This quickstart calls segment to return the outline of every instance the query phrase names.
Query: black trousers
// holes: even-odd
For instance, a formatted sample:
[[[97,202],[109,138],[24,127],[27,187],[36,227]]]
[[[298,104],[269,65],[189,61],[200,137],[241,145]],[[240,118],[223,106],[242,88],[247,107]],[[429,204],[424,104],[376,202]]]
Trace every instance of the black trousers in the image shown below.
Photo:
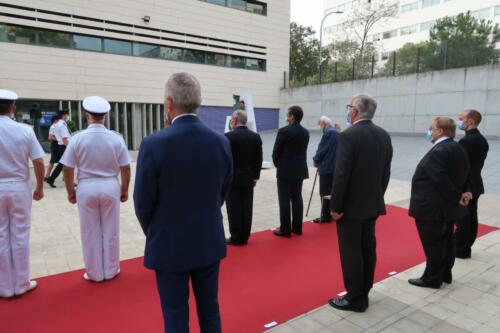
[[[356,220],[347,218],[343,218],[337,222],[337,230],[343,276],[345,288],[347,292],[346,299],[353,303],[364,302],[373,286],[375,268],[377,259],[376,252],[376,245],[375,230],[376,218],[361,220]]]
[[[425,221],[417,219],[416,224],[418,231],[426,257],[426,268],[421,278],[426,282],[433,284],[441,284],[444,278],[451,275],[455,260],[455,248],[453,231],[454,223],[441,221]]]
[[[156,269],[156,278],[162,309],[164,320],[164,333],[189,333],[189,279],[191,279],[193,289],[196,301],[200,329],[201,333],[221,333],[221,323],[218,300],[218,288],[219,262],[207,267],[181,272],[167,272]]]
[[[56,166],[52,172],[52,174],[48,177],[48,181],[52,182],[53,183],[57,178],[59,176],[63,169],[64,165],[59,161],[63,155],[66,149],[66,146],[64,145],[58,145],[57,148],[57,157],[56,159],[58,164]]]
[[[278,195],[280,211],[280,229],[283,233],[288,234],[292,231],[296,233],[302,233],[303,211],[303,205],[302,190],[303,180],[287,180],[278,178]]]
[[[254,191],[253,187],[232,187],[226,199],[226,205],[230,232],[232,241],[236,244],[245,244],[247,243],[251,233],[253,210],[253,201]]]
[[[456,256],[467,257],[471,255],[471,248],[475,241],[477,236],[478,228],[478,204],[479,196],[470,201],[468,207],[467,207],[469,214],[460,220],[457,225],[457,229],[455,234],[456,248]]]
[[[320,175],[319,178],[320,180],[319,189],[321,201],[321,221],[331,221],[330,208],[330,199],[324,199],[323,197],[331,195],[333,182],[333,174],[326,174],[324,175]]]

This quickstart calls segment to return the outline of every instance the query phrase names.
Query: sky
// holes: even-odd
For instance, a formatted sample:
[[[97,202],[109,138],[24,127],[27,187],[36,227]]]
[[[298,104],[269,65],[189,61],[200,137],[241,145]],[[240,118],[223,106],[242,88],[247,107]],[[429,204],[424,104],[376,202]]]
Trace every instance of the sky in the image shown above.
[[[291,0],[291,21],[294,21],[302,25],[309,26],[313,26],[314,30],[318,33],[322,18],[323,4],[323,0]]]

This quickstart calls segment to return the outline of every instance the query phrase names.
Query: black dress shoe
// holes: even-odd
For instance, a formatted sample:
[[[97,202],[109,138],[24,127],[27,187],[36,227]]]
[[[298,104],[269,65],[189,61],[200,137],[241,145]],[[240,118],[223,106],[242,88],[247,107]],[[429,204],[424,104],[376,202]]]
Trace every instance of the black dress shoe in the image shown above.
[[[302,235],[302,231],[292,231],[293,234],[300,236]]]
[[[291,234],[290,233],[286,233],[280,230],[280,229],[276,229],[273,231],[274,235],[281,237],[290,238],[291,236]]]
[[[246,245],[246,241],[245,243],[239,242],[234,241],[232,238],[227,238],[226,240],[226,244],[228,245],[237,246],[241,246]]]
[[[45,182],[52,188],[56,188],[56,185],[55,187],[54,182],[49,179],[45,180]]]
[[[456,258],[465,259],[470,259],[471,257],[471,253],[466,254],[468,253],[463,254],[465,253],[456,253],[455,256]]]
[[[418,279],[409,279],[408,282],[413,285],[415,286],[429,288],[436,289],[440,289],[441,285],[441,283],[430,283],[426,282],[420,278],[416,278]]]
[[[322,223],[321,218],[317,217],[319,218],[316,218],[312,221],[315,223],[321,223],[321,221]]]
[[[362,304],[352,303],[347,300],[344,298],[340,299],[329,299],[328,304],[334,308],[345,311],[361,312],[365,312],[367,308],[367,304]]]
[[[443,282],[448,283],[446,284],[451,284],[452,282],[452,274],[451,272],[449,273],[444,275],[443,278]]]

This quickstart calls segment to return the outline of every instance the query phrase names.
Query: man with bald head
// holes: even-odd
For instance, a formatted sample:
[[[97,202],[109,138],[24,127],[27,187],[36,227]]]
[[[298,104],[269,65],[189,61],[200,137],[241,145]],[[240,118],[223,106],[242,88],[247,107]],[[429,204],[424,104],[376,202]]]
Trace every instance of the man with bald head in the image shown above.
[[[471,257],[471,248],[474,243],[477,236],[478,222],[478,202],[479,198],[484,192],[484,187],[481,173],[489,148],[488,142],[480,132],[478,127],[481,122],[482,118],[481,114],[476,110],[467,110],[460,113],[459,118],[458,128],[465,131],[465,136],[458,142],[465,150],[469,158],[470,166],[470,170],[467,182],[468,191],[472,194],[472,198],[469,203],[468,207],[469,215],[458,221],[456,233],[456,251],[455,255],[457,258],[466,259]]]

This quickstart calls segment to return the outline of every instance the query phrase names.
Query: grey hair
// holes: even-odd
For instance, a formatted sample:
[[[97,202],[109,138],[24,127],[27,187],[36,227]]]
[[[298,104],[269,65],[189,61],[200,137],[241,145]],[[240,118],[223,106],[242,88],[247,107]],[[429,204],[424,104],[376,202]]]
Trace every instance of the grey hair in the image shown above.
[[[352,97],[352,106],[358,110],[361,118],[369,120],[373,119],[377,108],[377,103],[375,99],[371,96],[366,94],[358,94]]]
[[[238,122],[242,125],[246,125],[248,120],[247,112],[243,110],[237,110],[233,112],[232,117],[238,120]]]
[[[318,121],[319,123],[323,123],[329,125],[331,125],[332,121],[331,123],[331,119],[326,116],[321,116]]]
[[[173,74],[167,81],[165,89],[165,98],[170,97],[172,100],[175,107],[180,111],[187,113],[195,113],[201,104],[201,89],[200,84],[196,77],[188,73],[182,72]]]

